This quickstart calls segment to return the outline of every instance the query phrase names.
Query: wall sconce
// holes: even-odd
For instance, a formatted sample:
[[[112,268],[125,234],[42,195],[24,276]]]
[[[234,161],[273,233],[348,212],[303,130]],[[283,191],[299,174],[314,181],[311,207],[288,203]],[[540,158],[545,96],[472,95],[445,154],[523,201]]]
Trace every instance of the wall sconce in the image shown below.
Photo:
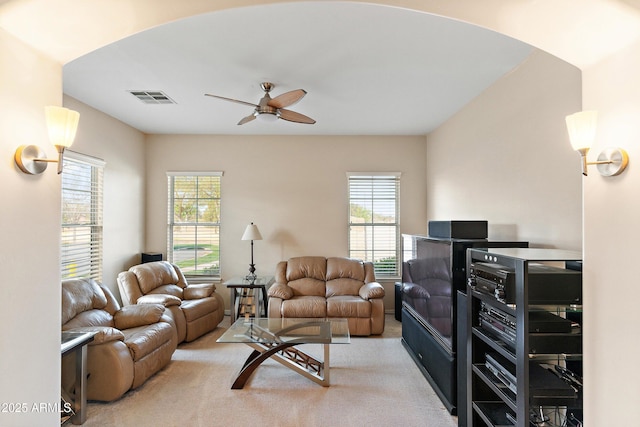
[[[79,112],[65,108],[54,106],[48,106],[44,109],[50,142],[55,145],[58,152],[58,159],[47,159],[46,155],[42,149],[36,145],[25,145],[21,146],[16,150],[14,158],[17,165],[24,173],[35,175],[44,172],[50,162],[58,162],[58,174],[62,173],[63,165],[63,154],[65,149],[72,145],[76,134],[79,118]]]
[[[628,164],[628,155],[626,151],[620,148],[614,147],[605,148],[600,154],[595,162],[588,162],[586,156],[594,141],[596,132],[597,111],[581,111],[565,117],[571,144],[574,149],[579,152],[582,158],[582,172],[584,176],[588,176],[587,169],[588,165],[596,165],[600,174],[604,176],[613,176],[618,175],[624,171]]]

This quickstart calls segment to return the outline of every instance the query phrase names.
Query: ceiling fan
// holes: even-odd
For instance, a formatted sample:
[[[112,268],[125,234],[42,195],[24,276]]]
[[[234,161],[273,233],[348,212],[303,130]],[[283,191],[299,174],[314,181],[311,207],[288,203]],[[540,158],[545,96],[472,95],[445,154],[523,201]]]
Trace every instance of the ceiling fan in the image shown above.
[[[287,92],[272,98],[269,93],[275,85],[272,83],[264,82],[260,84],[265,94],[260,100],[258,104],[238,100],[211,94],[204,94],[207,96],[213,97],[255,107],[253,114],[245,117],[238,122],[238,126],[249,122],[260,116],[266,119],[282,119],[293,122],[308,124],[314,124],[316,121],[302,114],[284,108],[296,103],[305,96],[307,92],[303,89],[299,89]]]

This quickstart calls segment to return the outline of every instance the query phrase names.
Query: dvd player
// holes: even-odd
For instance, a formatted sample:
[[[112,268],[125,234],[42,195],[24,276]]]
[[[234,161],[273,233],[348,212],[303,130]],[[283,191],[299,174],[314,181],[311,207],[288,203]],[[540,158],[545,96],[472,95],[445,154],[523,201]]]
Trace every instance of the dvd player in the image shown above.
[[[580,330],[569,320],[545,311],[530,311],[528,328],[529,332],[529,353],[533,354],[556,353],[560,351],[569,354],[577,354],[582,352],[581,337]],[[478,324],[480,328],[507,345],[511,350],[515,351],[517,334],[515,317],[482,301],[478,313]]]
[[[577,398],[576,390],[549,370],[544,368],[534,361],[529,361],[529,394],[532,402],[547,404],[559,403]],[[498,353],[487,353],[485,356],[485,365],[490,372],[513,393],[517,395],[517,388],[518,380],[515,370],[515,365],[502,356]]]

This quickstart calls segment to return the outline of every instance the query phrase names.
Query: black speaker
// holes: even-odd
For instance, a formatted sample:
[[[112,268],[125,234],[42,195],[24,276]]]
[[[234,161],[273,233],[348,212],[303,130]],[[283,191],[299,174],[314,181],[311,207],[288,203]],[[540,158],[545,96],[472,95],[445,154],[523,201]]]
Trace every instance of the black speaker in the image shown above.
[[[402,306],[402,283],[396,282],[395,285],[395,289],[394,296],[395,300],[394,309],[394,315],[396,320],[401,322],[402,320],[401,312]]]
[[[162,261],[163,257],[162,253],[142,253],[141,256],[141,263],[145,263],[157,261]]]
[[[429,237],[442,238],[471,239],[486,239],[488,236],[488,221],[484,220],[464,221],[446,220],[448,221],[428,221],[428,233]]]

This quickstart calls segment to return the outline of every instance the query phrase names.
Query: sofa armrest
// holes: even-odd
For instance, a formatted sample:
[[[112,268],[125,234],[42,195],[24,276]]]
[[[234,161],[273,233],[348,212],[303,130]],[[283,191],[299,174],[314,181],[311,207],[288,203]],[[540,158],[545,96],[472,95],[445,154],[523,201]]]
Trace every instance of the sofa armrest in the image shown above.
[[[210,296],[215,291],[216,287],[214,284],[194,284],[192,285],[188,285],[183,291],[183,296],[185,300],[189,300],[205,298]]]
[[[100,326],[88,326],[84,327],[80,327],[69,329],[63,330],[66,332],[95,332],[94,339],[89,344],[90,346],[94,345],[98,345],[110,342],[119,341],[124,341],[125,338],[123,333],[119,330],[112,327]]]
[[[268,297],[276,297],[285,300],[290,299],[293,295],[293,289],[287,285],[283,283],[276,283],[269,287],[268,292]]]
[[[124,307],[114,314],[114,321],[116,328],[124,330],[140,326],[148,325],[156,323],[160,320],[165,310],[165,307],[159,304],[143,304],[139,305],[130,305]]]
[[[359,296],[365,300],[381,298],[385,297],[385,292],[383,286],[377,282],[370,282],[363,285],[359,290]]]
[[[162,294],[148,294],[139,298],[136,303],[139,304],[159,304],[166,307],[178,305],[178,306],[183,302],[177,297],[172,295]]]

